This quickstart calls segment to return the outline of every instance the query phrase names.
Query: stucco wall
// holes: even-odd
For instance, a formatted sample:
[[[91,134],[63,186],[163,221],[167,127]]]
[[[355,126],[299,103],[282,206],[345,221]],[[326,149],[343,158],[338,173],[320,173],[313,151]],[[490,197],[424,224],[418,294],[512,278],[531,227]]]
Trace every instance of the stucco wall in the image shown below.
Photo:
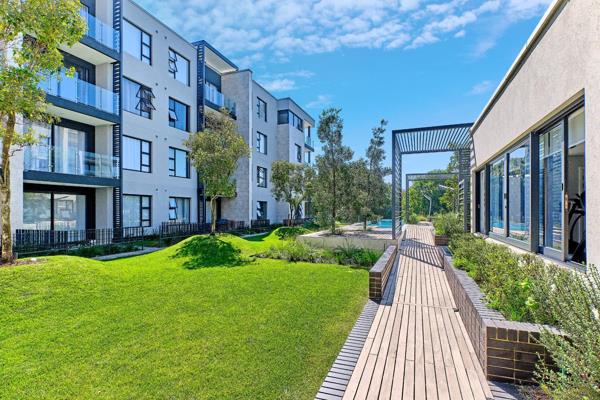
[[[563,2],[562,7],[510,82],[488,112],[474,129],[473,136],[475,154],[474,170],[480,168],[507,148],[541,126],[579,97],[585,96],[587,213],[588,261],[600,265],[600,246],[596,246],[591,238],[600,236],[600,160],[600,136],[595,133],[600,125],[600,0],[572,0]],[[472,208],[474,216],[475,205],[473,200]]]

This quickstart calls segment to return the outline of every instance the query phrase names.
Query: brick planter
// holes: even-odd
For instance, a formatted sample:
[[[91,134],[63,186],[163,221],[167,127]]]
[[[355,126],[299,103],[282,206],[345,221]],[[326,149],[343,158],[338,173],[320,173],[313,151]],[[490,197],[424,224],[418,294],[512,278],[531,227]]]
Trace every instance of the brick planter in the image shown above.
[[[380,300],[385,290],[397,253],[397,246],[389,246],[375,264],[369,271],[369,298],[373,300]]]
[[[551,359],[547,351],[538,341],[543,326],[529,323],[509,321],[500,313],[487,307],[483,294],[474,280],[464,271],[454,268],[451,257],[441,249],[444,268],[454,299],[479,361],[488,379],[519,384],[529,384],[534,383],[535,364],[542,359],[551,364]],[[551,327],[545,327],[559,334],[558,330]]]
[[[437,246],[448,246],[449,242],[449,237],[446,235],[438,235],[434,233],[434,244]]]

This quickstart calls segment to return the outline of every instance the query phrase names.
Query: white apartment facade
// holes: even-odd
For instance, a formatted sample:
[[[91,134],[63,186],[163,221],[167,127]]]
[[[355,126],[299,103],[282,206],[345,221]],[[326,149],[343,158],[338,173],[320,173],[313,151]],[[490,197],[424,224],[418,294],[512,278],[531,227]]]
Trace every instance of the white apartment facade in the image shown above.
[[[288,217],[286,205],[275,202],[270,191],[270,171],[272,162],[278,159],[300,162],[311,162],[313,149],[310,133],[315,121],[290,99],[277,99],[254,81],[250,70],[241,70],[206,42],[189,43],[131,0],[82,0],[82,14],[88,19],[88,32],[80,42],[64,51],[66,65],[75,67],[75,78],[52,79],[44,84],[52,110],[62,119],[54,127],[36,126],[41,142],[20,152],[14,157],[12,173],[12,224],[15,231],[62,231],[91,229],[140,227],[157,228],[164,222],[209,222],[201,181],[189,161],[184,143],[190,133],[201,129],[204,114],[226,106],[252,150],[251,156],[241,161],[236,175],[237,195],[220,203],[218,219],[249,223],[257,219],[268,219],[272,224]],[[278,124],[279,111],[292,111],[297,118]],[[265,102],[266,119],[260,114],[258,103]],[[300,147],[301,159],[291,150],[292,143]],[[289,151],[279,151],[286,145]],[[262,178],[266,175],[266,189]],[[292,131],[291,123],[298,124]]]

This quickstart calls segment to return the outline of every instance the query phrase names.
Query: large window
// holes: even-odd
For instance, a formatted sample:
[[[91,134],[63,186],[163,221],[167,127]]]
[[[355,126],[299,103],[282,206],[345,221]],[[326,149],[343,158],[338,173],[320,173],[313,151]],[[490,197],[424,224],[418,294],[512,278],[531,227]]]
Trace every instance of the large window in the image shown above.
[[[267,186],[267,169],[263,167],[258,166],[257,169],[257,186],[259,187],[266,188]]]
[[[267,216],[267,202],[265,201],[257,201],[257,219],[260,220],[264,220],[268,219]]]
[[[297,115],[293,112],[289,110],[279,110],[278,113],[278,124],[290,124],[302,132],[304,128],[304,123],[302,119]]]
[[[169,220],[174,221],[188,223],[190,222],[190,199],[181,197],[169,197]]]
[[[23,192],[23,226],[25,229],[56,230],[84,230],[87,228],[86,221],[86,196],[82,194],[60,193]]]
[[[290,112],[290,124],[298,129],[298,130],[303,131],[303,120],[294,113],[291,110]]]
[[[257,132],[256,141],[256,149],[259,153],[266,154],[267,154],[267,136],[260,132]]]
[[[296,152],[296,161],[300,163],[302,163],[302,147],[299,145],[295,144]]]
[[[187,131],[189,130],[189,117],[188,119],[189,111],[189,106],[186,105],[172,98],[169,98],[169,126],[182,130]]]
[[[510,152],[508,156],[509,160],[508,169],[508,210],[509,236],[519,240],[528,241],[530,237],[530,210],[531,195],[530,190],[531,185],[530,166],[530,147],[528,141]]]
[[[540,184],[540,241],[544,247],[561,251],[563,247],[563,166],[564,124],[561,122],[540,136]]]
[[[130,54],[151,66],[151,35],[132,24],[128,20],[123,20],[123,49]]]
[[[169,49],[169,53],[168,68],[169,74],[175,79],[189,86],[189,68],[190,62],[183,56],[172,49]]]
[[[151,226],[151,196],[139,195],[123,195],[123,227],[147,227]]]
[[[257,116],[258,118],[267,122],[267,103],[261,99],[257,97]]]
[[[123,136],[123,168],[125,169],[149,173],[151,170],[151,142],[127,136]]]
[[[499,234],[504,234],[505,225],[504,224],[504,190],[505,168],[505,159],[503,158],[491,164],[490,175],[490,231]]]
[[[123,78],[123,108],[124,110],[141,116],[149,119],[152,118],[152,111],[155,109],[153,105],[153,100],[155,96],[150,88],[133,81],[127,78]]]
[[[169,147],[169,176],[188,178],[190,177],[190,173],[188,153],[187,151],[182,150],[171,147]]]

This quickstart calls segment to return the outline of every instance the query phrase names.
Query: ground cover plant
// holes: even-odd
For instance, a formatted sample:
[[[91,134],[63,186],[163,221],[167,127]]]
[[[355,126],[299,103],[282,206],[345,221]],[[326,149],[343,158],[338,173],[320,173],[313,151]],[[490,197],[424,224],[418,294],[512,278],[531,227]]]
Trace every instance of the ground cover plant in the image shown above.
[[[106,262],[66,256],[50,257],[32,265],[0,268],[0,398],[93,398],[308,399],[313,397],[367,299],[367,271],[342,266],[266,259],[255,257],[282,240],[274,232],[246,239],[231,235],[195,236],[166,249],[148,255]]]
[[[433,220],[433,225],[435,230],[435,234],[441,236],[446,236],[451,237],[458,234],[464,232],[464,228],[463,223],[459,214],[455,213],[443,213],[435,216]]]
[[[596,267],[587,265],[587,273],[582,273],[544,262],[534,255],[517,255],[505,246],[488,243],[481,238],[468,234],[453,236],[450,245],[455,267],[465,270],[479,285],[490,307],[500,311],[507,319],[551,325],[559,329],[562,334],[543,328],[540,341],[550,352],[553,364],[537,363],[537,378],[545,392],[553,399],[600,399],[600,273]]]

